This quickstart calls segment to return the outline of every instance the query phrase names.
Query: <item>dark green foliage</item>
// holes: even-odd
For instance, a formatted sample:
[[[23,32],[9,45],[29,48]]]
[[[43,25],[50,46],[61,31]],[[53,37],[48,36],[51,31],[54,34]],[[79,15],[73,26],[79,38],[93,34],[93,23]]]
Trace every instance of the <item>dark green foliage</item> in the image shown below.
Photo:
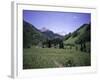
[[[31,25],[29,25],[26,23],[24,23],[23,26],[23,47],[25,47],[29,48],[32,44],[32,30]],[[31,27],[28,27],[29,26]]]
[[[36,45],[44,39],[44,37],[41,32],[32,25],[29,23],[25,21],[23,21],[23,47],[25,48],[29,48],[33,45]]]
[[[65,45],[67,49],[71,49],[76,46],[74,45],[76,44],[66,43],[68,44],[63,44]]]
[[[73,37],[77,37],[78,33],[77,31],[76,31],[72,33],[72,37],[75,38]]]
[[[65,34],[64,40],[67,40],[70,36],[71,38],[71,33],[70,33],[66,35]]]
[[[59,43],[59,48],[60,48],[64,49],[64,45],[62,39]]]
[[[64,65],[66,67],[70,67],[74,66],[73,59],[69,59],[68,61],[67,59]]]
[[[81,36],[80,35],[76,41],[76,44],[82,44],[80,43],[90,42],[91,40],[91,35],[90,24],[87,24],[86,28],[85,28],[84,32]]]
[[[51,48],[51,40],[48,40],[47,42],[48,48]]]
[[[79,47],[75,46],[76,51],[79,49],[77,48]]]
[[[76,44],[80,44],[80,50],[86,52],[91,50],[87,50],[86,43],[86,42],[90,42],[91,40],[91,35],[90,24],[88,24],[85,29],[84,33],[80,36],[78,38],[75,42]],[[90,48],[89,47],[89,49],[90,49]]]
[[[51,43],[49,39],[45,39],[47,40],[42,41],[42,48],[48,47],[49,49],[51,47]]]
[[[86,44],[84,42],[83,47],[83,51],[86,52]]]
[[[56,39],[46,39],[46,40],[42,42],[42,48],[46,47],[49,48],[53,47],[56,48],[58,44],[59,46],[59,48],[63,48],[64,50],[64,45],[63,40],[59,38],[54,38]]]
[[[84,24],[79,28],[72,33],[68,35],[65,35],[64,39],[65,37],[64,41],[66,48],[68,46],[72,46],[68,44],[75,44],[73,45],[78,46],[74,49],[79,50],[83,52],[87,52],[90,53],[91,49],[90,51],[91,47],[91,44],[90,46],[91,42],[91,23],[87,24]]]
[[[67,43],[69,44],[64,44],[67,46],[76,46],[73,44]]]
[[[84,24],[77,29],[76,32],[82,29],[88,25],[92,25],[90,23],[88,24]]]

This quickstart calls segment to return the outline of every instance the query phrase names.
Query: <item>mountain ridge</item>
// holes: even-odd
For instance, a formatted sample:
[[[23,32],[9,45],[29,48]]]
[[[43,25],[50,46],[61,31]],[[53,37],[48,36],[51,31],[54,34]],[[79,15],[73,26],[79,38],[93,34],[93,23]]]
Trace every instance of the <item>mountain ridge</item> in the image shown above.
[[[74,44],[80,39],[80,40],[84,40],[84,42],[87,37],[89,39],[86,41],[90,41],[90,36],[91,38],[90,32],[91,34],[90,25],[91,27],[90,23],[88,24],[84,24],[74,31],[75,32],[70,33],[70,34],[69,38],[64,41],[67,45],[67,43]],[[66,37],[68,36],[67,34]]]
[[[81,42],[85,43],[83,42],[89,42],[90,44],[91,37],[90,33],[91,35],[90,25],[91,27],[90,23],[88,24],[84,24],[77,29],[75,31],[64,36],[62,36],[53,32],[54,31],[48,30],[42,31],[38,29],[33,25],[23,20],[23,46],[26,47],[33,45],[38,45],[39,43],[43,43],[41,42],[48,40],[46,39],[52,40],[56,38],[58,38],[62,40],[63,40],[64,44],[79,44]]]

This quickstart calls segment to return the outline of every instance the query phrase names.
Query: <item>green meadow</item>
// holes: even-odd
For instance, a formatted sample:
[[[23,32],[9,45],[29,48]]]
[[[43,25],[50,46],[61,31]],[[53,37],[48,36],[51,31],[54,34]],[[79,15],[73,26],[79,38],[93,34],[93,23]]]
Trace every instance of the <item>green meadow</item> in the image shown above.
[[[37,48],[34,46],[33,46],[30,48],[23,49],[23,69],[28,69],[43,68],[51,68],[66,67],[73,67],[77,66],[75,67],[84,66],[90,66],[91,64],[90,54],[85,52],[77,51],[74,49],[63,49],[47,48]]]

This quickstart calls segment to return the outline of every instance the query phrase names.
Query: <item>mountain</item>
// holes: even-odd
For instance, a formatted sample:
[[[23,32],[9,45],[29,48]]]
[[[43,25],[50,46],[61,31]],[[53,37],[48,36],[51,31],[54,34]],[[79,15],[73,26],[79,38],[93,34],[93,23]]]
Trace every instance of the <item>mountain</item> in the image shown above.
[[[32,45],[37,45],[39,42],[44,40],[44,37],[42,33],[36,28],[34,28],[36,27],[31,24],[23,20],[23,47],[25,48],[26,47],[30,47]]]
[[[64,39],[65,39],[64,43],[67,44],[76,44],[80,43],[81,40],[83,43],[86,42],[90,42],[91,38],[91,31],[90,27],[91,27],[90,23],[88,24],[84,24],[77,29],[73,32],[66,35],[65,35]]]
[[[89,24],[84,24],[77,29],[75,31],[64,36],[62,36],[58,34],[54,33],[54,32],[47,29],[43,30],[42,31],[38,29],[33,25],[23,20],[23,47],[26,48],[31,46],[32,45],[37,45],[42,42],[48,39],[56,39],[54,38],[64,39],[64,44],[80,44],[80,42],[85,43],[83,42],[87,43],[87,41],[90,45],[91,37],[91,27],[90,29],[91,25]]]
[[[49,30],[44,29],[46,30],[44,31],[42,31],[38,29],[33,25],[28,22],[27,23],[24,19],[23,21],[23,46],[24,48],[31,47],[31,45],[37,45],[41,42],[45,41],[47,39],[53,39],[58,38],[62,39],[63,37],[58,34],[56,34],[53,32]]]
[[[46,38],[51,39],[58,38],[62,39],[64,37],[60,35],[55,33],[54,32],[49,30],[44,30],[46,31],[42,31],[42,32]]]

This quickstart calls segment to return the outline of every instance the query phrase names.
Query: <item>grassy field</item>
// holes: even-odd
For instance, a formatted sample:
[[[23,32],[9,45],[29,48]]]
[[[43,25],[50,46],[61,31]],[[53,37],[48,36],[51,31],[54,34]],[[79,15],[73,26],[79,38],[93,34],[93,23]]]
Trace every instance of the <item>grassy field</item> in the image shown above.
[[[83,52],[79,51],[77,51],[73,49],[69,50],[71,49],[64,49],[48,48],[37,48],[33,46],[33,47],[25,49],[23,49],[23,69],[29,69],[44,68],[49,68],[64,67],[68,67],[83,66],[90,66],[91,64],[90,54],[88,53]]]

